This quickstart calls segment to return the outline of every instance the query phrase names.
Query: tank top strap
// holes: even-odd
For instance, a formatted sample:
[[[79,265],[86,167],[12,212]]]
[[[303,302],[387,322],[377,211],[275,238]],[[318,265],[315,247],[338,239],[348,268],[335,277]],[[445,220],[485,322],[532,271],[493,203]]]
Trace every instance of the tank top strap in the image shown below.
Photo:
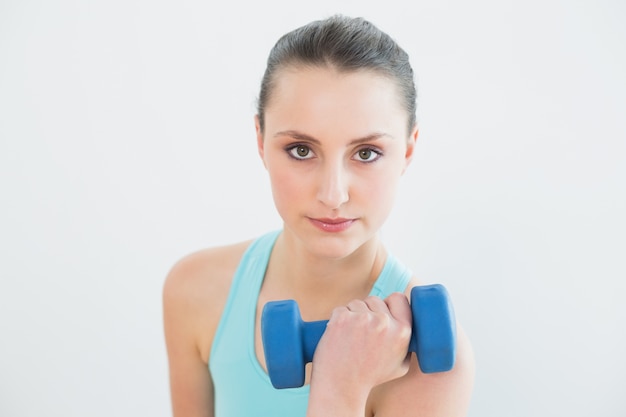
[[[236,302],[239,300],[245,300],[244,303],[251,298],[255,300],[258,296],[265,274],[268,265],[269,259],[280,230],[276,230],[263,235],[259,237],[252,242],[244,253],[233,278],[226,308],[228,309],[228,303]]]
[[[376,296],[384,298],[395,292],[404,292],[406,289],[412,277],[412,271],[403,264],[398,261],[393,255],[389,253],[387,259],[383,268],[372,288],[370,295]]]
[[[250,318],[254,319],[256,310],[257,300],[274,244],[281,230],[277,230],[265,234],[255,239],[248,247],[244,253],[233,277],[228,297],[214,338],[211,355],[213,359],[213,349],[220,344],[223,334],[229,327],[224,324],[228,323],[231,326],[239,326],[247,331],[243,334],[251,338],[254,334],[254,321],[250,322]]]
[[[252,242],[244,253],[233,278],[227,301],[215,334],[209,360],[209,367],[214,384],[214,404],[216,417],[259,415],[283,416],[304,415],[307,409],[309,386],[282,390],[275,389],[256,358],[254,347],[255,317],[259,291],[262,285],[268,262],[275,242],[280,231],[275,231],[261,236]]]

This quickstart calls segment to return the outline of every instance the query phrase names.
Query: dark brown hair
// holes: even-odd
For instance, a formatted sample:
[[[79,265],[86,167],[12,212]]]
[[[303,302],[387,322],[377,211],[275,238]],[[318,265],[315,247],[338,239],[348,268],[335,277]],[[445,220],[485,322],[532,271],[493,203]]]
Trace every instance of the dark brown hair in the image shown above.
[[[396,83],[402,95],[403,104],[408,114],[408,128],[410,133],[416,122],[416,91],[413,72],[408,55],[391,37],[363,18],[352,18],[336,15],[324,20],[315,21],[283,35],[277,42],[271,51],[267,61],[267,66],[262,81],[257,108],[261,132],[264,130],[264,113],[269,101],[274,84],[277,71],[288,66],[307,66],[328,67],[343,71],[369,70],[387,77]]]

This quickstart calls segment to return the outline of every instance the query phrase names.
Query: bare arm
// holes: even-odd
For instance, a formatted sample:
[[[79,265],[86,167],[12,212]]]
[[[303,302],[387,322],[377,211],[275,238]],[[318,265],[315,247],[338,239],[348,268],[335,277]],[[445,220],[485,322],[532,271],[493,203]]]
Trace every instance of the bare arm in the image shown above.
[[[169,363],[171,399],[174,417],[214,417],[214,389],[208,366],[211,345],[230,287],[232,277],[241,257],[250,242],[243,242],[238,244],[204,250],[190,255],[179,261],[168,274],[163,290],[163,314],[165,337]]]
[[[163,290],[164,331],[169,365],[171,401],[174,417],[213,417],[213,387],[207,364],[202,358],[198,340],[198,329],[201,310],[197,304],[197,295],[194,295],[194,284],[193,280],[184,267],[177,266],[169,274]]]

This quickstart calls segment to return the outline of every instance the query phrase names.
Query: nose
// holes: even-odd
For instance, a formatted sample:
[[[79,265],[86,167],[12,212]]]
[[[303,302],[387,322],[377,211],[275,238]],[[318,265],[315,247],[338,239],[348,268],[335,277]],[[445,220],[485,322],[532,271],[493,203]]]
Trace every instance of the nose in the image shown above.
[[[349,175],[344,166],[342,162],[324,164],[320,174],[317,196],[318,200],[327,207],[331,209],[337,209],[349,200]]]

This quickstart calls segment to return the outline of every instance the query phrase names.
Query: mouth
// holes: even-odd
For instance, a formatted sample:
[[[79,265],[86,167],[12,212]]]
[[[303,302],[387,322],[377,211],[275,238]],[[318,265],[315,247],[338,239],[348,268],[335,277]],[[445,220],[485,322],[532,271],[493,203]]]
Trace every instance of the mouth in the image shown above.
[[[310,222],[319,229],[326,232],[331,232],[335,233],[344,231],[348,229],[357,219],[338,218],[309,218]]]

